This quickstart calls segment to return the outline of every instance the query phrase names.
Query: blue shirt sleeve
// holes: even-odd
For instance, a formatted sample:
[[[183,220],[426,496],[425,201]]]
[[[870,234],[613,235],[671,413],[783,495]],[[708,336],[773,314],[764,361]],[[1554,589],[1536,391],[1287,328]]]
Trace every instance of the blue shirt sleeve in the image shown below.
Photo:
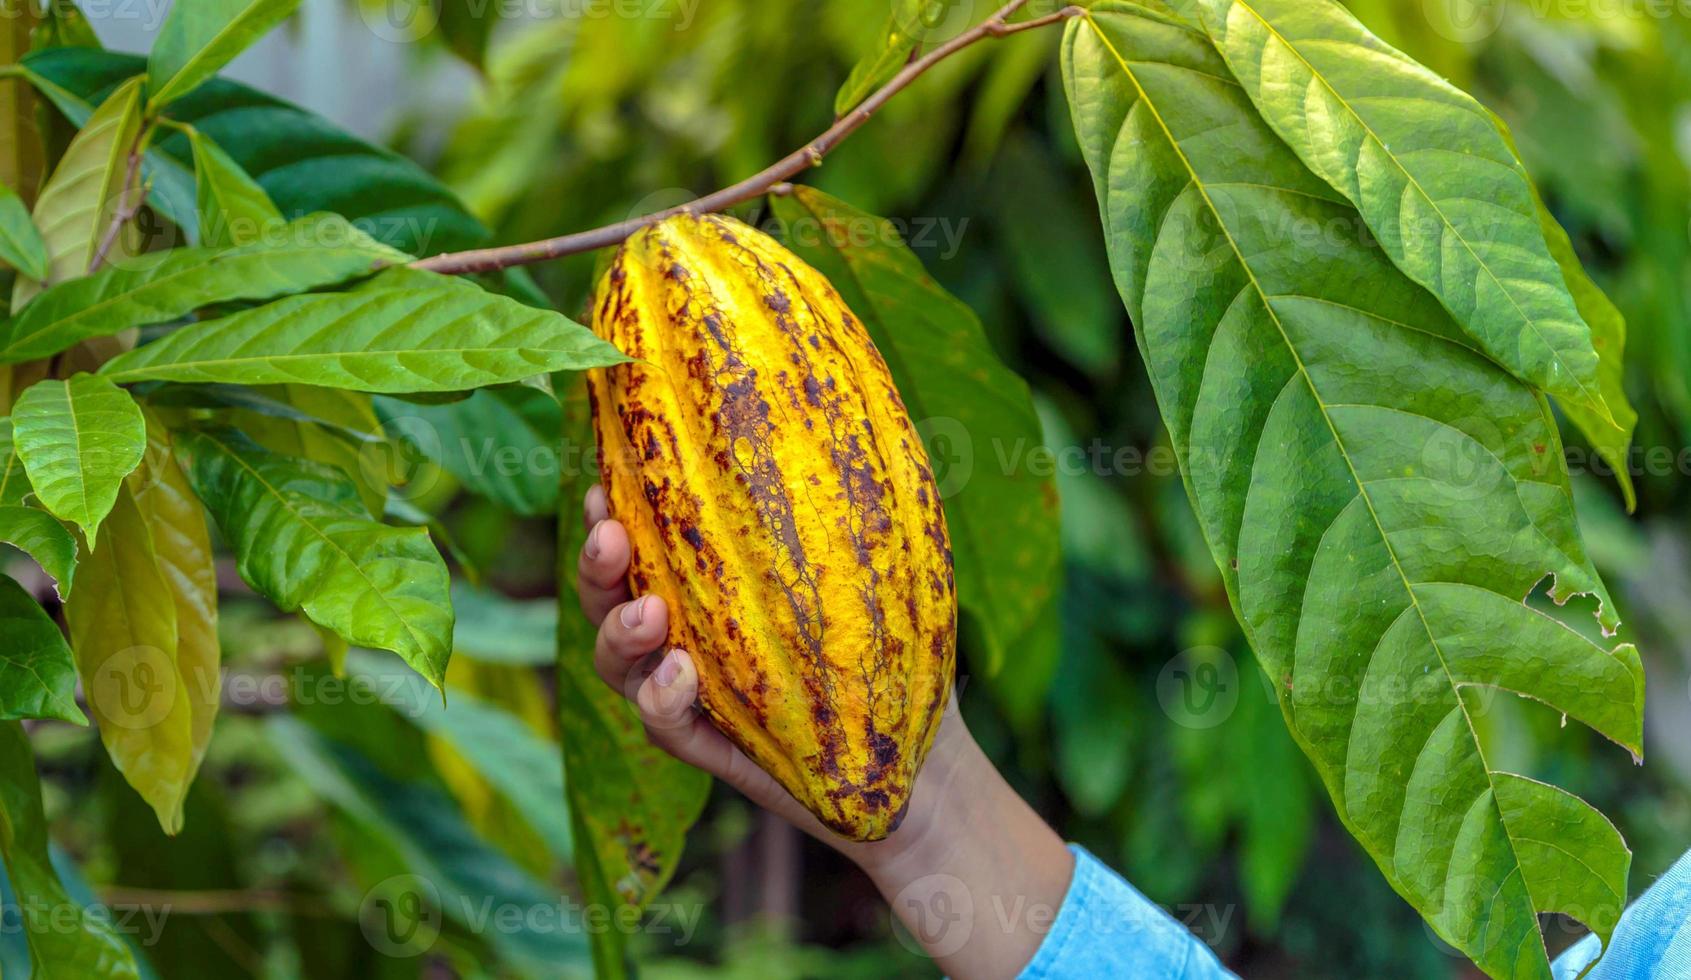
[[[1036,954],[1020,975],[1025,980],[1110,977],[1125,980],[1217,980],[1234,977],[1195,935],[1080,846],[1069,845],[1075,859],[1074,874],[1056,918]]]
[[[1119,977],[1129,980],[1218,980],[1232,977],[1205,943],[1081,847],[1069,845],[1075,857],[1075,872],[1058,914],[1039,950],[1020,975],[1025,980]],[[1622,915],[1608,951],[1585,980],[1681,980],[1691,976],[1691,853],[1686,854]],[[1596,935],[1585,936],[1552,964],[1555,980],[1575,980],[1600,952]]]

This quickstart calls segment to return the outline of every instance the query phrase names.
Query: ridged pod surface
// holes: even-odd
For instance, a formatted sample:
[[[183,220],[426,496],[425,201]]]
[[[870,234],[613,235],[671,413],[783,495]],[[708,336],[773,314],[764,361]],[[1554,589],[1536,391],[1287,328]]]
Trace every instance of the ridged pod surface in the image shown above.
[[[630,589],[663,596],[671,611],[669,644],[689,651],[698,667],[701,708],[716,725],[832,830],[853,840],[879,840],[898,827],[948,694],[955,658],[956,606],[949,539],[929,460],[884,362],[864,328],[826,279],[771,238],[730,217],[678,215],[640,232],[624,243],[595,294],[594,329],[636,362],[590,372],[589,379],[610,513],[627,527],[631,545]]]

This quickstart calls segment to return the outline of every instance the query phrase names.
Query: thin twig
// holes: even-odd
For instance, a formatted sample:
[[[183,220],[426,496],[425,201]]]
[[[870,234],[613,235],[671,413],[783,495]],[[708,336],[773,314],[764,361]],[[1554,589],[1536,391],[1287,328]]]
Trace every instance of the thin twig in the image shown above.
[[[822,162],[823,157],[863,124],[890,99],[939,62],[983,39],[1002,37],[1055,23],[1084,13],[1081,7],[1072,6],[1026,21],[1010,23],[1008,17],[1023,6],[1028,0],[1012,0],[984,21],[906,65],[899,73],[814,139],[758,173],[688,203],[602,227],[533,242],[438,255],[412,263],[414,267],[445,274],[485,272],[548,260],[617,244],[635,232],[678,213],[706,213],[720,210],[763,194]]]
[[[91,274],[102,266],[126,224],[138,215],[146,199],[147,189],[140,179],[140,170],[147,127],[143,127],[129,153],[125,173],[120,203],[91,260],[87,271]]]

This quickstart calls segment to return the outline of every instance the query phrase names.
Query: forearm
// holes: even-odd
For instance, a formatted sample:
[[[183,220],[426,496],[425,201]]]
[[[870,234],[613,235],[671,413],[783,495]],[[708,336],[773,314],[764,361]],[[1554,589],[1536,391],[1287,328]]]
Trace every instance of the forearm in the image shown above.
[[[913,841],[903,843],[894,854],[864,862],[864,867],[905,927],[949,977],[970,978],[1013,977],[1034,957],[1060,908],[1073,871],[1074,860],[1061,838],[1012,790],[971,738],[963,737],[956,751],[931,760],[924,784],[917,791],[936,793],[935,807]]]

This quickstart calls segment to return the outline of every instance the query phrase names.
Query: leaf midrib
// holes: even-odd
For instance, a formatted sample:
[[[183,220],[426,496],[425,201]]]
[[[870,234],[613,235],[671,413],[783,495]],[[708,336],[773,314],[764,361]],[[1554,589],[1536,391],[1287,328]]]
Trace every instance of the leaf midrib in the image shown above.
[[[1187,170],[1191,184],[1202,197],[1206,206],[1217,219],[1217,225],[1254,290],[1262,300],[1263,308],[1278,331],[1316,403],[1376,528],[1412,605],[1416,611],[1449,684],[1453,698],[1462,714],[1484,773],[1491,806],[1508,840],[1515,873],[1524,874],[1515,839],[1497,801],[1496,785],[1471,716],[1446,659],[1368,493],[1362,482],[1308,370],[1262,286],[1207,191],[1205,185],[1127,61],[1114,46],[1089,11],[1082,16],[1134,86],[1141,100],[1164,134],[1170,147]]]
[[[1285,36],[1246,0],[1231,0],[1234,4],[1248,12],[1308,70],[1311,76],[1321,84],[1356,122],[1368,139],[1384,151],[1384,155],[1429,206],[1477,265],[1505,297],[1519,318],[1567,372],[1592,407],[1599,409],[1605,421],[1615,425],[1611,412],[1599,393],[1595,395],[1538,328],[1536,321],[1522,310],[1514,295],[1445,214],[1439,204],[1398,160],[1385,143],[1327,79]],[[1578,321],[1585,326],[1589,337],[1590,328],[1581,317]]]

